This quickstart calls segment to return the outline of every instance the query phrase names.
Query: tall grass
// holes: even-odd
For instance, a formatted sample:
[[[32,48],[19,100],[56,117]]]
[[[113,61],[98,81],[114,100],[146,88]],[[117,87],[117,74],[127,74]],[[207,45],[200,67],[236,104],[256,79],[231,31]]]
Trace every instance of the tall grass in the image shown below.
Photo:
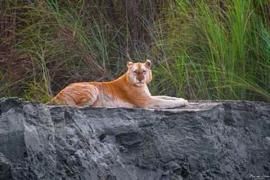
[[[227,0],[224,6],[220,6],[219,1],[209,3],[201,0],[191,4],[187,1],[178,0],[177,3],[177,9],[173,8],[169,10],[164,22],[163,26],[167,27],[166,32],[163,36],[158,38],[167,43],[162,44],[166,48],[165,53],[167,54],[165,62],[161,63],[156,72],[159,81],[155,82],[160,89],[166,89],[165,92],[195,99],[240,99],[263,100],[270,100],[270,86],[269,51],[270,45],[268,40],[270,36],[269,25],[265,23],[264,17],[259,15],[255,7],[254,1],[248,0]],[[267,2],[260,1],[259,6],[265,6]]]
[[[0,67],[0,96],[19,96],[31,100],[45,102],[66,85],[75,81],[100,81],[114,79],[125,71],[126,63],[130,57],[136,61],[148,58],[154,62],[154,79],[150,86],[151,91],[155,94],[164,94],[184,97],[188,99],[242,99],[270,101],[270,15],[266,10],[270,5],[269,0],[239,0],[209,1],[202,0],[194,1],[180,0],[164,2],[154,1],[143,1],[140,6],[140,13],[138,23],[134,29],[139,30],[139,40],[132,37],[133,30],[131,26],[132,17],[129,17],[124,1],[112,1],[111,4],[105,1],[76,1],[42,0],[40,1],[26,2],[8,1],[7,13],[16,11],[16,19],[15,40],[12,44],[12,49],[15,53],[13,60],[17,66],[7,70]],[[8,58],[6,64],[12,64]],[[7,41],[4,37],[0,40]],[[7,16],[14,16],[12,13]]]
[[[38,1],[34,3],[27,3],[15,4],[9,8],[19,11],[20,12],[17,16],[18,25],[16,29],[16,37],[17,41],[13,47],[19,54],[23,54],[32,65],[32,69],[27,69],[27,78],[21,78],[17,84],[24,88],[19,92],[13,92],[13,94],[23,97],[27,99],[45,102],[49,100],[53,94],[52,91],[56,92],[69,83],[75,81],[86,81],[95,79],[100,80],[108,78],[110,74],[109,70],[111,63],[110,55],[108,51],[108,47],[115,47],[114,42],[110,41],[105,28],[106,22],[100,16],[99,23],[93,18],[91,24],[84,23],[86,16],[81,16],[79,9],[84,8],[83,0],[70,7],[65,6],[56,0],[49,1]],[[7,92],[9,87],[13,85],[11,81],[7,86],[1,87],[2,92]]]

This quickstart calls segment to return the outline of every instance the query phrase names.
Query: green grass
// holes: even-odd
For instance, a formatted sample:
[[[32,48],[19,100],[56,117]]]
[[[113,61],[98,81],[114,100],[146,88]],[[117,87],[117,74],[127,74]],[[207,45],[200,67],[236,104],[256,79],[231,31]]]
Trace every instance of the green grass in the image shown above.
[[[150,86],[151,91],[155,94],[164,94],[183,97],[189,99],[241,99],[270,101],[270,33],[269,16],[265,7],[270,5],[268,0],[224,0],[222,5],[219,1],[210,1],[200,0],[192,2],[184,0],[170,1],[163,3],[144,1],[141,6],[138,28],[141,28],[140,42],[135,42],[132,38],[131,28],[125,5],[120,2],[113,2],[113,6],[109,6],[105,1],[87,3],[85,0],[77,1],[41,0],[34,3],[16,3],[10,0],[5,12],[9,16],[15,16],[10,12],[17,11],[16,18],[15,41],[12,41],[12,48],[16,55],[13,60],[18,66],[14,69],[0,68],[0,96],[19,96],[31,100],[46,102],[56,93],[67,84],[76,81],[110,80],[115,78],[125,71],[126,63],[130,58],[137,60],[152,59],[154,66],[154,79]],[[6,60],[6,65],[12,66],[10,60]],[[18,72],[23,73],[18,78]],[[3,36],[2,42],[7,41]]]
[[[270,100],[269,63],[269,25],[265,24],[262,16],[258,15],[251,0],[244,0],[226,1],[226,7],[221,8],[218,3],[207,4],[205,1],[198,1],[194,4],[190,4],[186,1],[179,0],[176,8],[168,10],[171,14],[164,20],[165,24],[163,26],[170,27],[165,31],[169,33],[162,37],[162,44],[166,49],[166,57],[167,61],[161,64],[155,72],[159,79],[156,83],[159,88],[172,95],[175,94],[193,99],[239,99],[262,100]]]

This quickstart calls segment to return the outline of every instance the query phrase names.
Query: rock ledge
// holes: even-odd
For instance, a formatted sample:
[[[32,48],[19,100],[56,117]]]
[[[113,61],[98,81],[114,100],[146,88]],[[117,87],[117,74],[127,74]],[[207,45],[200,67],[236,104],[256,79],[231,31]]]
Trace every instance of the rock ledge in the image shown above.
[[[62,106],[49,106],[37,103],[26,102],[16,98],[1,98],[0,103],[0,179],[27,180],[37,179],[50,180],[70,179],[93,180],[183,180],[188,179],[195,180],[214,179],[212,180],[224,179],[228,180],[235,179],[254,179],[258,177],[265,179],[270,179],[270,104],[261,102],[239,101],[229,101],[219,102],[203,101],[193,102],[187,107],[180,109],[156,110],[133,109],[77,108]]]

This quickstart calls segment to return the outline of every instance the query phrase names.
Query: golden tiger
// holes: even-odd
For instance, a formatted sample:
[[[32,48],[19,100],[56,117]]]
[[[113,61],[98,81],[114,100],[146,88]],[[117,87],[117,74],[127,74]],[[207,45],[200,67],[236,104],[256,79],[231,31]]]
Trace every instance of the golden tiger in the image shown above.
[[[115,107],[136,108],[134,107],[143,108],[172,108],[184,106],[188,104],[188,101],[182,98],[171,97],[167,96],[152,96],[148,88],[147,84],[151,82],[152,78],[151,61],[147,59],[144,63],[138,62],[137,63],[129,62],[127,64],[127,72],[115,80],[107,82],[83,82],[73,83],[69,85],[62,90],[51,100],[51,104],[59,104],[77,106],[107,107]]]

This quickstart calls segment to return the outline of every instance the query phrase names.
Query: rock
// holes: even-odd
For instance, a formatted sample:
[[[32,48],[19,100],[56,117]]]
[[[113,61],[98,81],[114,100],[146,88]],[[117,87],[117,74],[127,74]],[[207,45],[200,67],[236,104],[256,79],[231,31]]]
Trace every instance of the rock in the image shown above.
[[[0,103],[0,179],[25,180],[39,179],[46,180],[78,179],[85,180],[187,180],[252,179],[258,177],[265,178],[270,177],[270,104],[262,102],[236,101],[226,101],[222,102],[206,101],[191,102],[186,108],[161,110],[130,109],[120,108],[116,109],[96,108],[77,108],[65,106],[49,106],[37,103],[26,102],[16,98],[1,98]]]

